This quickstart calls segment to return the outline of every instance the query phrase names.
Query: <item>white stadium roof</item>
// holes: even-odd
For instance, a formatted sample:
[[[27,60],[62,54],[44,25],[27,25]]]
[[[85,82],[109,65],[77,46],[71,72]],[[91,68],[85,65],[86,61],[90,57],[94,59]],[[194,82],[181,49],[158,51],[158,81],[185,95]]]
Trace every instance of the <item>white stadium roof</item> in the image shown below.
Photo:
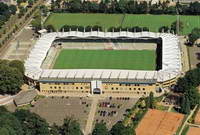
[[[181,71],[181,56],[178,37],[172,34],[168,33],[164,33],[142,32],[137,33],[129,32],[99,32],[95,31],[91,32],[80,32],[73,31],[69,32],[56,32],[44,34],[36,43],[34,47],[31,51],[28,58],[25,62],[25,75],[30,78],[34,80],[38,80],[41,78],[51,78],[70,79],[74,78],[75,79],[113,79],[142,80],[155,79],[159,82],[167,81],[179,75]],[[155,38],[162,38],[162,69],[158,71],[133,70],[126,70],[104,69],[65,69],[67,70],[61,69],[41,69],[41,65],[47,54],[47,53],[51,46],[54,40],[60,38],[66,38],[68,37],[72,37],[85,38],[89,37],[110,38],[118,38],[122,37],[133,38],[140,38],[144,37]]]

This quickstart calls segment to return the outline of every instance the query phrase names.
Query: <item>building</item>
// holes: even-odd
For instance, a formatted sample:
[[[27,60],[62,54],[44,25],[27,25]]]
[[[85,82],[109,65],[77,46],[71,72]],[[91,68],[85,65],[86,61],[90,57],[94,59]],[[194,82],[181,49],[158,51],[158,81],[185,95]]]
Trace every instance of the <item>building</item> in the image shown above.
[[[34,99],[37,95],[37,94],[36,90],[29,90],[25,91],[21,91],[14,99],[14,102],[16,106],[22,106],[28,104],[30,104]]]
[[[28,78],[29,82],[39,86],[39,90],[41,95],[51,96],[55,95],[68,96],[72,95],[79,96],[84,96],[96,94],[99,94],[103,96],[148,96],[150,92],[154,92],[156,94],[162,91],[163,88],[169,87],[175,84],[177,80],[181,73],[181,55],[178,37],[175,35],[167,33],[162,33],[142,32],[136,33],[124,31],[120,32],[101,32],[97,31],[87,32],[69,31],[71,32],[56,32],[45,34],[39,39],[34,47],[31,51],[28,58],[25,62],[25,74]],[[162,53],[162,68],[156,71],[132,70],[124,70],[102,69],[60,69],[42,69],[41,66],[54,40],[60,38],[68,38],[66,37],[86,38],[90,37],[107,38],[119,38],[123,37],[130,38],[162,38],[162,45],[161,49]]]

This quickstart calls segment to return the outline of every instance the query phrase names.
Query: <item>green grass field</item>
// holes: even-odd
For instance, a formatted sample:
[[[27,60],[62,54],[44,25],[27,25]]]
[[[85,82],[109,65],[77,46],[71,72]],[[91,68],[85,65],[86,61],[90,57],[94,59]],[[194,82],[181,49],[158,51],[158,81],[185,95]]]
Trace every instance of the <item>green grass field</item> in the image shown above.
[[[80,14],[60,13],[54,13],[50,15],[50,16],[45,23],[45,25],[52,24],[57,29],[59,29],[66,24],[69,25],[86,26],[91,26],[98,25],[103,27],[104,28],[108,28],[112,26],[120,26],[120,21],[122,21],[123,15],[115,14],[81,14],[80,12]]]
[[[45,23],[45,25],[52,24],[56,29],[60,29],[63,25],[73,25],[88,26],[99,25],[103,27],[104,29],[112,26],[119,27],[117,26],[127,27],[140,26],[144,26],[149,27],[150,31],[155,32],[162,26],[170,26],[172,22],[176,21],[176,16],[170,15],[139,15],[127,14],[126,13],[125,18],[123,14],[87,14],[81,13],[77,14],[65,13],[52,13]],[[184,29],[182,33],[183,34],[185,35],[191,32],[191,30],[195,27],[200,27],[200,16],[180,16],[180,20],[184,23]]]
[[[56,69],[120,69],[141,70],[155,70],[156,66],[156,56],[155,51],[151,50],[143,50],[139,51],[137,50],[62,50],[57,58],[53,68]]]

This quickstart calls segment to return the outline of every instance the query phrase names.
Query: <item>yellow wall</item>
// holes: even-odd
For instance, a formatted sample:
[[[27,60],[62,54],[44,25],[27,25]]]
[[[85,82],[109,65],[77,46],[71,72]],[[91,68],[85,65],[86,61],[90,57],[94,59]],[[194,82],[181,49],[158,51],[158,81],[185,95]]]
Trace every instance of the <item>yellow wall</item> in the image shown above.
[[[40,83],[40,94],[48,96],[59,95],[66,96],[69,94],[82,94],[89,95],[87,94],[91,93],[91,89],[90,82],[88,83]],[[137,84],[128,84],[110,83],[102,83],[102,95],[108,96],[107,95],[113,96],[111,95],[114,94],[121,96],[119,95],[122,94],[126,94],[132,96],[148,96],[150,92],[155,92],[156,88],[156,86],[155,84],[151,85]]]
[[[175,85],[177,81],[178,78],[174,78],[170,80],[168,80],[162,83],[162,86],[163,88],[168,87],[172,85]]]
[[[113,93],[119,93],[128,94],[137,95],[144,96],[148,96],[150,92],[155,92],[156,88],[156,85],[155,84],[151,85],[137,84],[119,84],[115,83],[117,84],[107,83],[103,83],[103,89],[102,93],[104,94]]]
[[[44,96],[44,94],[49,95],[56,94],[54,95],[61,93],[59,94],[75,93],[90,93],[90,83],[40,83],[40,94],[41,92]]]

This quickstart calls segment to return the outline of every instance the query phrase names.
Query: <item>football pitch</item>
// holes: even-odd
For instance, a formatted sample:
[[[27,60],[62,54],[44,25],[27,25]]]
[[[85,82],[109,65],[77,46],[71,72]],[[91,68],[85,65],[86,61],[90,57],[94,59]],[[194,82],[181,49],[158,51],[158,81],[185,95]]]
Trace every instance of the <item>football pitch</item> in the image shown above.
[[[155,70],[156,66],[156,57],[155,50],[69,50],[65,49],[60,52],[60,53],[56,60],[53,68],[56,69],[118,69],[137,70]]]
[[[170,26],[172,22],[176,21],[177,17],[174,15],[145,15],[125,14],[95,14],[79,13],[75,14],[69,13],[54,13],[50,15],[45,23],[45,26],[50,25],[50,24],[54,26],[56,30],[60,30],[64,25],[68,25],[87,26],[92,26],[97,25],[102,26],[104,30],[109,28],[112,27],[124,27],[122,28],[138,26],[143,27],[147,27],[149,28],[151,32],[157,32],[160,27],[163,26]],[[187,16],[183,15],[185,16],[180,16],[180,20],[182,21],[184,26],[182,31],[181,34],[185,35],[191,32],[192,29],[200,26],[200,16]]]

